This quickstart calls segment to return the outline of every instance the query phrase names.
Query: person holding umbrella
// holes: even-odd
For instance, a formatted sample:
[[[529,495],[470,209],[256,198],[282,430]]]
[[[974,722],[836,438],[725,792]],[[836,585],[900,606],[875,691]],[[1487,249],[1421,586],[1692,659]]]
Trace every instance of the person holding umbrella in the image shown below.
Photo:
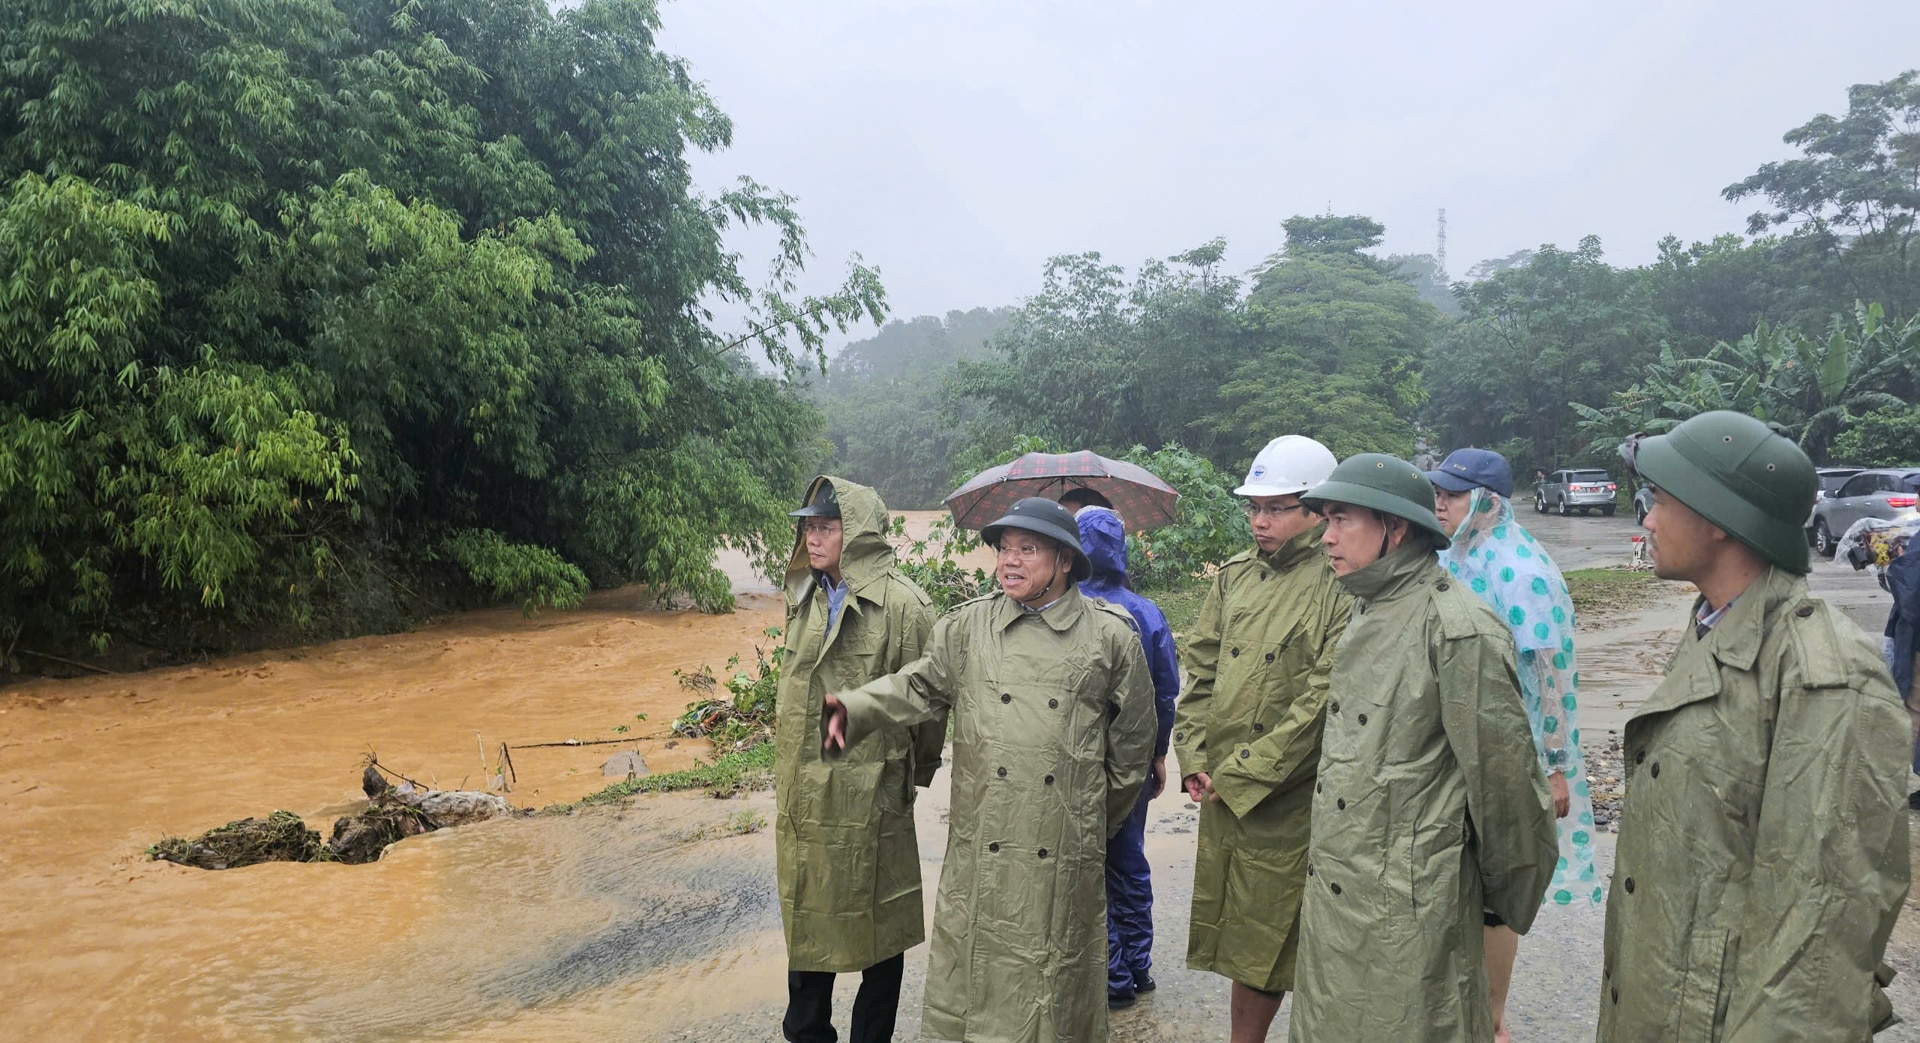
[[[900,670],[825,700],[822,741],[828,757],[842,757],[878,732],[895,733],[952,711],[954,726],[949,836],[936,904],[922,1029],[927,1038],[1015,1043],[1097,1043],[1107,1038],[1104,862],[1108,838],[1122,825],[1147,777],[1156,732],[1149,670],[1127,611],[1080,594],[1074,584],[1092,573],[1072,515],[1052,499],[1023,498],[981,532],[996,549],[999,590],[957,606],[937,622],[922,658]]]
[[[1081,594],[1125,608],[1135,623],[1151,677],[1158,724],[1151,773],[1129,815],[1109,841],[1106,856],[1106,888],[1108,912],[1108,1009],[1132,1007],[1139,993],[1155,990],[1156,984],[1151,976],[1153,931],[1152,914],[1153,895],[1150,868],[1144,852],[1144,835],[1148,805],[1165,789],[1166,763],[1180,682],[1174,640],[1164,614],[1152,600],[1131,590],[1127,583],[1127,549],[1123,520],[1110,508],[1089,503],[1074,514],[1083,549],[1090,561],[1092,574],[1078,584]]]
[[[1520,934],[1530,928],[1559,858],[1549,793],[1522,703],[1507,623],[1443,568],[1434,554],[1450,541],[1434,513],[1434,488],[1419,469],[1389,455],[1366,453],[1349,458],[1301,499],[1327,519],[1322,541],[1341,585],[1357,600],[1332,668],[1320,762],[1313,790],[1313,829],[1302,908],[1298,982],[1289,1036],[1302,1043],[1403,1043],[1422,1040],[1485,1041],[1493,1037],[1483,938],[1483,911],[1490,911]],[[1671,993],[1643,1003],[1670,1004]]]
[[[1255,457],[1239,494],[1256,544],[1226,561],[1217,571],[1185,651],[1185,679],[1174,725],[1174,742],[1187,795],[1200,806],[1187,965],[1230,978],[1230,1039],[1235,1043],[1265,1040],[1285,991],[1293,987],[1299,936],[1298,912],[1307,874],[1312,779],[1317,768],[1322,717],[1334,649],[1346,627],[1351,600],[1338,586],[1319,543],[1322,526],[1301,504],[1300,495],[1326,480],[1336,464],[1332,451],[1308,437],[1290,435],[1273,440]]]

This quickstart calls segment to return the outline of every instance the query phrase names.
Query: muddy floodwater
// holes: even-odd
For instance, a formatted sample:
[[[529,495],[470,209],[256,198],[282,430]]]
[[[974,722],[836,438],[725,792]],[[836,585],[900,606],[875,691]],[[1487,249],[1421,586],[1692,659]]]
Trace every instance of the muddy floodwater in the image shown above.
[[[673,676],[751,652],[782,619],[777,593],[739,557],[722,560],[742,594],[739,612],[723,616],[653,610],[628,591],[597,593],[583,609],[526,620],[510,610],[466,614],[405,635],[353,640],[146,673],[17,683],[0,691],[0,1039],[584,1039],[738,1041],[777,1039],[785,964],[773,883],[770,793],[718,800],[699,793],[640,797],[623,806],[505,820],[409,838],[367,866],[272,864],[215,873],[145,860],[147,843],[281,808],[325,833],[333,817],[358,807],[358,765],[369,750],[395,771],[443,788],[484,788],[501,745],[616,739],[618,744],[515,749],[511,802],[529,808],[569,801],[606,785],[600,764],[620,749],[637,750],[655,773],[686,767],[710,751],[666,731],[690,697]],[[1183,968],[1194,839],[1194,810],[1170,792],[1154,805],[1147,848],[1156,873],[1156,993],[1111,1020],[1116,1041],[1224,1039],[1226,984]],[[1651,690],[1684,617],[1689,589],[1665,584],[1642,605],[1583,618],[1583,739],[1597,746]],[[1516,1041],[1590,1039],[1597,993],[1601,911],[1549,911],[1523,947],[1511,1005]],[[1631,518],[1523,517],[1568,569],[1625,561]],[[1896,1007],[1910,1022],[1879,1039],[1912,1039],[1920,1010],[1920,935],[1910,910],[1892,944]],[[1814,587],[1876,633],[1888,603],[1869,578],[1819,564]],[[929,905],[945,838],[945,772],[917,808]],[[899,1038],[917,1039],[925,946],[910,951]],[[1601,835],[1601,870],[1611,865],[1611,836]],[[910,527],[921,532],[933,513],[914,513]],[[840,988],[841,1025],[854,988]]]

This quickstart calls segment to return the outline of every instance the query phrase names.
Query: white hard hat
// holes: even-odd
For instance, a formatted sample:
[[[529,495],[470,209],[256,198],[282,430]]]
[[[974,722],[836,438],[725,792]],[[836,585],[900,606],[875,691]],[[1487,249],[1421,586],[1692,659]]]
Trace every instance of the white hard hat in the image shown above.
[[[1318,441],[1299,435],[1288,435],[1272,440],[1256,455],[1243,484],[1234,490],[1234,495],[1263,497],[1299,494],[1326,481],[1338,463],[1334,454]]]

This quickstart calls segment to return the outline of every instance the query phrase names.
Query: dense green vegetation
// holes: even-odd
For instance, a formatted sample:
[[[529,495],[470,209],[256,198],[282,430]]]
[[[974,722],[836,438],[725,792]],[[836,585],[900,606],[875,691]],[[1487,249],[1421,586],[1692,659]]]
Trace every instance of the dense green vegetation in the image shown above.
[[[1612,448],[1631,431],[1656,431],[1706,408],[1738,408],[1779,424],[1819,460],[1869,465],[1920,461],[1920,297],[1920,71],[1850,89],[1844,115],[1820,115],[1783,136],[1799,156],[1768,164],[1723,190],[1727,200],[1760,202],[1745,235],[1689,244],[1668,236],[1650,265],[1617,268],[1591,235],[1568,249],[1550,243],[1471,266],[1465,280],[1449,284],[1431,256],[1374,256],[1385,229],[1366,216],[1301,216],[1285,221],[1277,251],[1244,277],[1221,273],[1222,239],[1130,273],[1090,252],[1053,258],[1036,289],[977,350],[942,354],[926,339],[913,408],[862,413],[860,438],[910,450],[919,485],[888,487],[894,507],[933,507],[945,489],[1017,448],[1090,449],[1118,456],[1146,447],[1179,447],[1216,468],[1227,489],[1266,440],[1291,431],[1316,436],[1342,455],[1370,449],[1409,455],[1477,444],[1506,452],[1522,476],[1534,468],[1616,464]],[[829,434],[841,451],[832,464],[857,477],[871,458],[848,451],[850,421],[830,412]],[[863,359],[891,349],[877,338],[847,350]],[[839,393],[851,400],[861,378],[842,374]]]
[[[506,600],[530,610],[576,604],[588,589],[631,583],[714,610],[731,603],[713,552],[733,544],[769,560],[786,549],[788,501],[822,459],[902,507],[928,507],[975,469],[1028,448],[1092,449],[1148,463],[1186,493],[1184,519],[1135,543],[1144,585],[1175,586],[1246,539],[1228,493],[1257,447],[1280,432],[1314,434],[1342,454],[1497,446],[1526,468],[1609,462],[1612,442],[1706,408],[1741,408],[1780,424],[1823,461],[1920,463],[1920,72],[1850,89],[1846,108],[1786,132],[1790,154],[1728,185],[1724,197],[1757,205],[1745,236],[1660,244],[1654,263],[1617,268],[1594,237],[1481,262],[1452,284],[1430,256],[1376,256],[1386,230],[1365,215],[1295,216],[1274,232],[1273,254],[1245,274],[1223,273],[1224,239],[1128,271],[1091,252],[1054,257],[1019,304],[892,323],[827,359],[825,338],[887,314],[878,274],[854,260],[835,292],[810,297],[799,289],[807,241],[791,198],[746,179],[713,193],[691,183],[688,155],[727,146],[733,128],[681,62],[657,50],[653,0],[593,0],[556,11],[538,0],[21,0],[0,17],[0,579],[0,658],[141,643],[176,653],[403,625],[436,608]],[[777,245],[763,286],[722,240],[748,224],[770,228]],[[716,330],[715,302],[746,315],[739,337]],[[973,576],[936,576],[960,597]]]
[[[795,289],[807,243],[790,198],[748,180],[711,195],[692,186],[687,154],[727,146],[732,126],[679,61],[657,51],[652,0],[592,0],[557,11],[539,0],[20,0],[0,20],[0,499],[0,654],[130,637],[174,650],[226,647],[247,634],[335,632],[398,625],[433,606],[503,599],[531,608],[575,604],[588,587],[635,582],[718,609],[731,601],[712,554],[724,542],[763,552],[819,454],[818,419],[792,378],[823,361],[822,336],[885,313],[876,273],[855,263],[837,293],[808,298]],[[753,223],[774,229],[779,245],[767,287],[751,285],[722,233]],[[704,309],[715,300],[746,311],[751,333],[726,339]]]

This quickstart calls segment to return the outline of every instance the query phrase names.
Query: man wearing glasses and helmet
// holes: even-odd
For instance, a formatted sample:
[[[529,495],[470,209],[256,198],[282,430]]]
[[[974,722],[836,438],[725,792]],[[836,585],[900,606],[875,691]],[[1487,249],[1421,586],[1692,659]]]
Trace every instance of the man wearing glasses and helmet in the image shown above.
[[[958,605],[936,623],[923,657],[901,670],[825,700],[823,739],[827,756],[853,758],[864,745],[952,710],[954,726],[949,838],[936,902],[922,1031],[930,1039],[1057,1043],[1107,1040],[1106,844],[1133,807],[1148,772],[1156,735],[1154,700],[1141,643],[1127,611],[1081,594],[1075,584],[1092,574],[1072,513],[1052,500],[1035,497],[1017,502],[981,534],[997,551],[998,591]]]
[[[1324,482],[1336,467],[1334,453],[1315,440],[1293,434],[1273,440],[1257,455],[1237,493],[1251,525],[1255,546],[1227,560],[1219,569],[1182,656],[1184,678],[1172,737],[1186,792],[1201,807],[1187,964],[1230,978],[1230,1039],[1235,1043],[1264,1040],[1286,990],[1293,988],[1299,910],[1305,885],[1312,790],[1334,648],[1346,626],[1352,598],[1339,587],[1319,540],[1325,525],[1302,505],[1299,495]]]

